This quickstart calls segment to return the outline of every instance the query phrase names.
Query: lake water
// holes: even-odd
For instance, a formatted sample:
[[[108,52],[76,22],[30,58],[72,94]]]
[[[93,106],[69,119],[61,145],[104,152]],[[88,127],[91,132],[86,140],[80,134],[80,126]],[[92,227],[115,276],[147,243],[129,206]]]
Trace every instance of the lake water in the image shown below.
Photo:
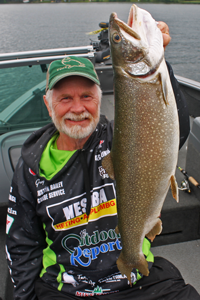
[[[89,36],[85,33],[99,29],[99,22],[104,21],[108,21],[111,13],[116,12],[122,21],[127,21],[129,10],[132,3],[75,3],[42,4],[5,4],[0,5],[0,53],[53,48],[73,46],[81,46],[90,44]],[[166,59],[171,63],[176,74],[198,81],[200,81],[200,41],[199,37],[200,13],[200,5],[156,4],[137,4],[142,8],[148,10],[156,20],[163,20],[169,25],[172,40],[165,52]],[[94,40],[97,40],[97,35],[90,37]]]

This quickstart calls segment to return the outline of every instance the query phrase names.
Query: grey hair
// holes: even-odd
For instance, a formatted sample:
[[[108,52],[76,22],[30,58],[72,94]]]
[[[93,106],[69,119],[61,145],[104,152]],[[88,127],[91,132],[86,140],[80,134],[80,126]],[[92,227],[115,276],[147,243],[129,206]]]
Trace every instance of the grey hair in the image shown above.
[[[46,93],[46,98],[48,102],[51,109],[52,109],[52,99],[53,89],[51,90],[48,89]],[[102,91],[99,85],[98,84],[94,84],[97,86],[99,101],[100,101],[100,105],[101,105],[102,93]]]
[[[52,109],[52,99],[53,89],[51,90],[48,89],[46,93],[46,99],[48,102],[50,108]]]

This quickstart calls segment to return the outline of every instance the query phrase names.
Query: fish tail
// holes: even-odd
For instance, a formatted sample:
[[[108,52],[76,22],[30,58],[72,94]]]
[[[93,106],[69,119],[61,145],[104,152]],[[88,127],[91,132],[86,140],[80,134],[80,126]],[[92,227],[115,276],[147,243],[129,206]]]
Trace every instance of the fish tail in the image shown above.
[[[123,257],[123,252],[121,252],[119,257],[117,260],[117,266],[122,275],[126,275],[127,278],[129,282],[130,286],[132,286],[131,275],[131,273],[134,268],[137,269],[138,269],[139,272],[146,276],[150,275],[149,274],[148,264],[143,254],[141,254],[139,260],[135,263],[128,263]]]

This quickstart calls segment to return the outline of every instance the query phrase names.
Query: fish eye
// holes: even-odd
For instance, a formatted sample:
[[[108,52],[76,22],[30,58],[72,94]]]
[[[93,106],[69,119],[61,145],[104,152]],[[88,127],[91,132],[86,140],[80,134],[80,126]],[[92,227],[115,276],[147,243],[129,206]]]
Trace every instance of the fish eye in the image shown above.
[[[117,43],[121,42],[121,37],[118,33],[114,33],[113,36],[113,40],[116,44]]]

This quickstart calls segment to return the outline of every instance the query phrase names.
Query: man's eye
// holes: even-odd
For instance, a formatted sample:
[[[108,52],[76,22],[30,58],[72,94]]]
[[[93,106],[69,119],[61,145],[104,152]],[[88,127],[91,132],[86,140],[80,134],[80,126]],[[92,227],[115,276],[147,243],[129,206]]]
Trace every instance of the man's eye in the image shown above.
[[[84,95],[83,97],[84,99],[88,99],[92,96],[88,95]]]
[[[68,97],[64,97],[60,100],[62,101],[66,101],[70,100],[70,97],[66,96]]]

